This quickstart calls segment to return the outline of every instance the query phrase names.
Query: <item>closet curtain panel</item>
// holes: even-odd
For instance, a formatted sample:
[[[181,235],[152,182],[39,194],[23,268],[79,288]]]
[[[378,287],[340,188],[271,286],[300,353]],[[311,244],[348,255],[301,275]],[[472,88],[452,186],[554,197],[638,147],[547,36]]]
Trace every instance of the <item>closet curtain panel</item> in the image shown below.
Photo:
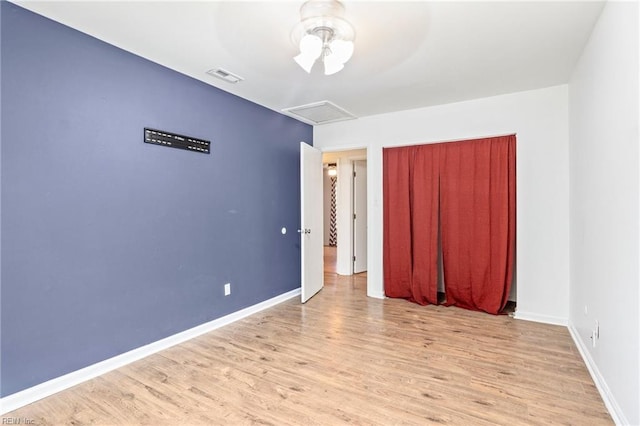
[[[413,167],[414,148],[410,147],[383,149],[383,216],[383,234],[384,246],[383,255],[385,294],[389,297],[411,299],[413,296],[411,291],[412,285],[412,235],[410,189],[410,172]]]
[[[503,310],[508,300],[512,282],[515,239],[515,136],[509,136],[445,144],[441,158],[440,181],[440,207],[444,277],[446,297],[446,304],[496,314]]]
[[[423,305],[430,304],[437,304],[438,250],[439,173],[439,163],[441,144],[419,146],[414,148],[415,155],[411,177],[411,187],[412,249],[412,301]]]
[[[417,147],[403,147],[383,150],[384,246],[384,271],[385,293],[388,297],[404,298],[423,305],[437,303],[437,269],[438,195],[439,145],[424,145]]]

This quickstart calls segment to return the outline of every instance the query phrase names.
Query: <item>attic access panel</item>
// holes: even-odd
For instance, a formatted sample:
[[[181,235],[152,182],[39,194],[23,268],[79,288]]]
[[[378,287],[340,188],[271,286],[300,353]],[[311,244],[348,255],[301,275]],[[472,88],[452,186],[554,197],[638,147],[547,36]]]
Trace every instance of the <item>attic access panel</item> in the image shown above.
[[[144,142],[146,143],[181,149],[206,154],[210,154],[210,141],[192,137],[149,128],[144,128]]]
[[[315,125],[326,124],[339,121],[354,119],[357,117],[344,109],[329,101],[322,101],[313,103],[289,108],[286,108],[281,111],[295,118],[308,124]]]

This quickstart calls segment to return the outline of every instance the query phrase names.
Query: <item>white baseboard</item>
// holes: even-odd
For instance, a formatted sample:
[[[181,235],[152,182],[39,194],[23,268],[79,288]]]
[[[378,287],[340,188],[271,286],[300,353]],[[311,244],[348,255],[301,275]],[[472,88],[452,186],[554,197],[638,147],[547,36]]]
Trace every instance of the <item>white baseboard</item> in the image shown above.
[[[4,414],[71,387],[146,357],[234,322],[300,295],[301,289],[299,288],[209,322],[184,331],[152,343],[59,377],[40,384],[0,399],[0,415]]]
[[[607,409],[616,425],[630,425],[623,412],[614,397],[589,352],[586,345],[573,325],[569,325],[568,329],[572,338],[576,345],[599,392]]]
[[[551,316],[544,315],[528,312],[523,311],[516,309],[514,316],[514,318],[520,320],[524,320],[543,323],[547,324],[556,325],[567,326],[568,322],[567,318]]]
[[[386,299],[386,296],[384,292],[367,292],[367,296],[372,298],[381,299]]]

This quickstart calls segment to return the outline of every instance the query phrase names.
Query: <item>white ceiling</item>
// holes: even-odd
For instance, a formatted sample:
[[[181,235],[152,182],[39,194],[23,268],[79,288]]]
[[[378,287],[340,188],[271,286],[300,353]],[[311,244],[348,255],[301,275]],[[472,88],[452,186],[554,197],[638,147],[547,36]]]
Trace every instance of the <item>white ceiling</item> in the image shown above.
[[[325,100],[335,103],[358,117],[532,89],[566,83],[604,3],[593,1],[533,1],[464,2],[452,1],[345,1],[346,17],[356,28],[355,53],[342,72],[325,77],[317,64],[311,74],[305,73],[292,59],[298,52],[290,39],[290,31],[298,21],[301,1],[13,1],[19,5],[170,68],[277,111],[294,106]],[[242,76],[245,80],[235,85],[206,74],[207,70],[219,67]]]

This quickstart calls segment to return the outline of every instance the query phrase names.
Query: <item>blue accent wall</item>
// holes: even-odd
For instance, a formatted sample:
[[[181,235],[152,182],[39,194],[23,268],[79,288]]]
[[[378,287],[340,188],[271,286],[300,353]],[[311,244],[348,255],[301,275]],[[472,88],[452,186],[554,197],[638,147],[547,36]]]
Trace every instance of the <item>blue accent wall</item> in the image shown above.
[[[5,396],[244,308],[300,286],[299,207],[299,141],[312,142],[312,127],[136,56],[12,4],[1,1],[1,227],[1,396]],[[211,140],[211,156],[142,143],[144,126]],[[232,283],[232,294],[225,298],[222,285]],[[290,232],[281,235],[282,226]]]

